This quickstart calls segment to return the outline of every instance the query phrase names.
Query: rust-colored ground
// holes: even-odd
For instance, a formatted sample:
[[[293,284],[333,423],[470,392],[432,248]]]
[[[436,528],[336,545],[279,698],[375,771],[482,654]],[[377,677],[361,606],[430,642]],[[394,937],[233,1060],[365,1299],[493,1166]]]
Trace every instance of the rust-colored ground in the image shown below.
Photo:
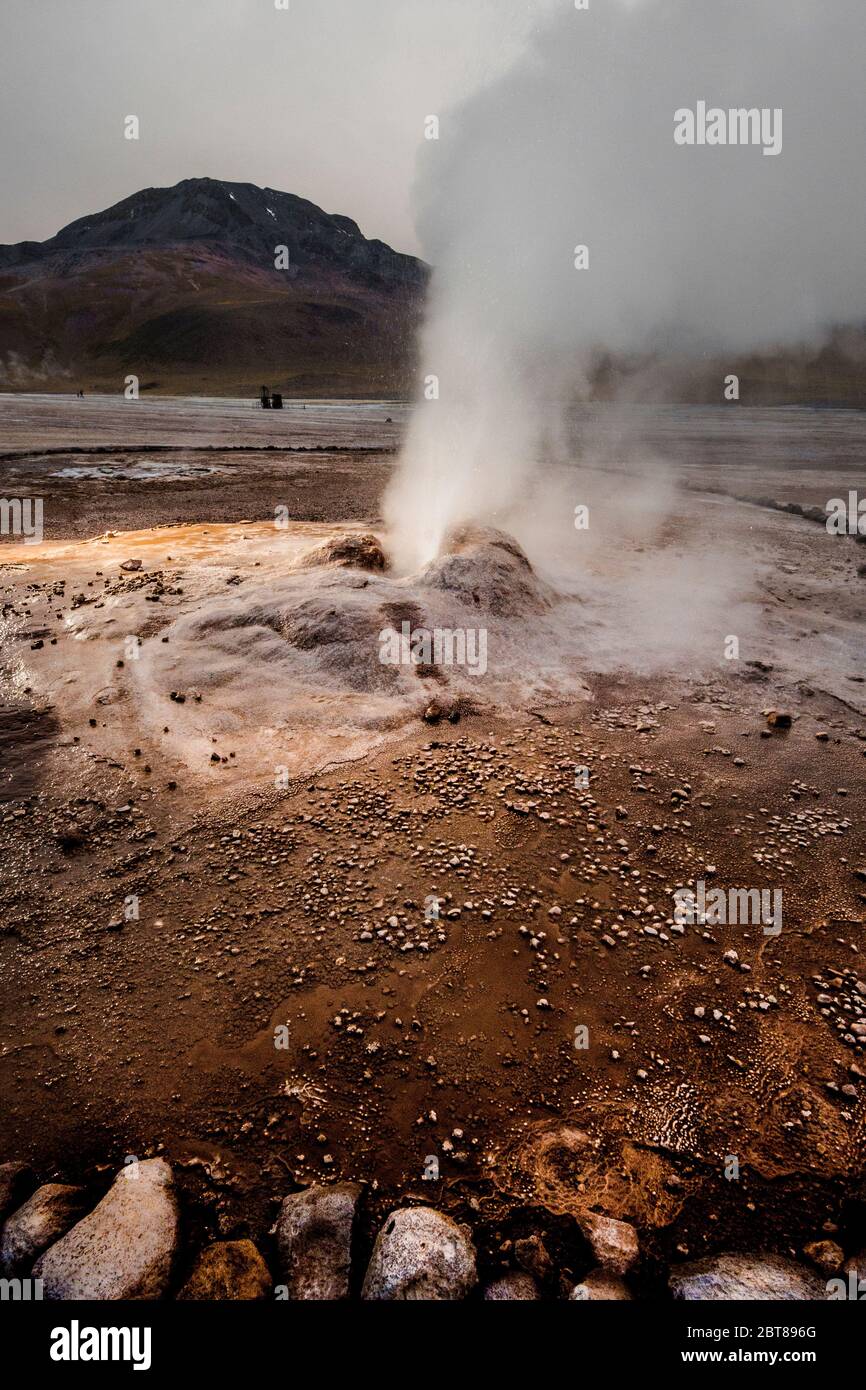
[[[741,665],[707,676],[586,675],[591,698],[570,706],[467,716],[455,724],[411,725],[367,757],[301,778],[284,790],[244,782],[243,769],[215,766],[209,786],[136,759],[134,723],[124,755],[102,727],[65,728],[53,701],[20,688],[4,713],[0,1083],[3,1158],[29,1158],[46,1180],[109,1173],[126,1155],[163,1152],[180,1164],[191,1220],[226,1235],[248,1230],[265,1239],[277,1200],[296,1185],[335,1175],[370,1183],[369,1227],[391,1203],[419,1198],[473,1220],[487,1270],[508,1262],[509,1240],[540,1228],[566,1270],[582,1258],[569,1214],[592,1207],[637,1223],[647,1252],[641,1276],[653,1290],[661,1262],[724,1247],[793,1249],[837,1226],[844,1246],[862,1239],[866,1049],[849,1030],[866,1012],[866,884],[863,880],[866,728],[859,677],[844,698],[774,671]],[[673,890],[701,877],[717,885],[783,889],[783,931],[771,937],[757,925],[672,927]],[[48,611],[45,574],[5,571],[10,608]],[[796,716],[791,731],[770,731],[762,711],[778,705]],[[77,649],[60,621],[53,629],[73,668]],[[588,791],[574,781],[579,766],[591,769]],[[818,582],[804,569],[791,584]],[[123,918],[132,895],[140,915]],[[440,1179],[424,1179],[435,1157]],[[735,1155],[741,1176],[725,1178]]]

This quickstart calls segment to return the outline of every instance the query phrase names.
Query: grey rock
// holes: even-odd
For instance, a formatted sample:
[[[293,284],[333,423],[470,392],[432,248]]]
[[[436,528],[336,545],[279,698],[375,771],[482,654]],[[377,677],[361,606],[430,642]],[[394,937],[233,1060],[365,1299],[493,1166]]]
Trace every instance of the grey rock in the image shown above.
[[[792,1300],[817,1300],[826,1298],[826,1282],[809,1269],[781,1256],[725,1253],[676,1268],[670,1273],[669,1282],[673,1296],[678,1299],[693,1301]]]
[[[594,1213],[585,1213],[578,1217],[578,1224],[600,1266],[619,1275],[624,1275],[632,1268],[639,1255],[638,1237],[634,1227],[627,1223]]]
[[[0,1241],[0,1268],[5,1275],[15,1274],[25,1270],[44,1251],[63,1236],[79,1219],[88,1207],[87,1193],[84,1188],[59,1184],[47,1184],[38,1188],[34,1194],[7,1218]]]
[[[477,1283],[475,1250],[467,1231],[450,1218],[427,1206],[394,1211],[387,1218],[377,1237],[364,1283],[362,1297],[368,1300],[458,1300],[467,1296]]]
[[[268,1297],[272,1288],[271,1276],[262,1256],[251,1240],[216,1242],[200,1253],[187,1280],[177,1295],[178,1300],[195,1301],[241,1301],[260,1300]]]
[[[340,1183],[332,1186],[315,1185],[304,1191],[290,1195],[283,1200],[277,1225],[277,1239],[281,1272],[290,1300],[337,1300],[348,1298],[352,1231],[361,1186],[353,1183]]]
[[[535,1280],[527,1273],[514,1271],[506,1274],[486,1287],[483,1296],[486,1301],[527,1301],[539,1299],[539,1292]]]
[[[158,1299],[166,1290],[178,1239],[178,1210],[171,1169],[164,1159],[150,1159],[122,1171],[98,1206],[39,1258],[32,1273],[44,1282],[44,1298],[62,1300]]]
[[[632,1296],[628,1288],[622,1280],[610,1271],[599,1268],[590,1272],[583,1281],[574,1287],[569,1297],[572,1301],[632,1301]]]
[[[0,1165],[0,1219],[20,1204],[24,1197],[34,1184],[34,1176],[29,1166],[21,1162],[8,1162]]]

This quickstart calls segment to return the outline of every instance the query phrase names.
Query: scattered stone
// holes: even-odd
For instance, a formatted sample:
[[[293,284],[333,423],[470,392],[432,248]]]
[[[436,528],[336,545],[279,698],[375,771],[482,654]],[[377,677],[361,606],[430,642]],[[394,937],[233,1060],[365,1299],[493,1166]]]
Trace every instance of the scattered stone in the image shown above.
[[[134,572],[139,571],[142,567],[142,560],[140,559],[132,558],[125,561],[120,564],[120,569],[127,572]]]
[[[767,722],[770,726],[775,728],[786,729],[792,727],[792,717],[790,713],[776,710],[771,710],[766,714]]]
[[[574,1287],[569,1297],[572,1301],[632,1301],[632,1295],[624,1282],[610,1271],[599,1268],[590,1272],[583,1281]]]
[[[272,1280],[264,1260],[251,1240],[244,1240],[216,1242],[200,1253],[187,1280],[177,1295],[178,1300],[210,1301],[237,1300],[245,1301],[265,1299],[271,1293]]]
[[[553,1263],[541,1237],[535,1234],[523,1239],[518,1239],[514,1245],[514,1256],[521,1268],[541,1282],[549,1278],[553,1270]]]
[[[809,1301],[827,1298],[825,1283],[812,1271],[782,1256],[724,1253],[673,1269],[668,1280],[674,1298],[689,1301],[777,1300],[783,1301],[804,1300]]]
[[[20,1204],[27,1192],[33,1187],[34,1175],[28,1164],[13,1161],[0,1165],[0,1219]]]
[[[639,1255],[638,1237],[634,1227],[624,1222],[593,1213],[587,1213],[578,1217],[578,1224],[600,1266],[618,1275],[624,1275],[632,1268]]]
[[[535,1301],[539,1299],[539,1293],[535,1281],[530,1274],[520,1271],[511,1271],[485,1288],[483,1298],[489,1301]]]
[[[367,1300],[457,1300],[466,1297],[477,1283],[475,1250],[467,1231],[450,1218],[428,1207],[395,1210],[387,1218],[377,1237],[363,1286],[362,1297]]]
[[[87,1209],[87,1197],[84,1188],[59,1184],[47,1184],[38,1188],[34,1194],[5,1221],[0,1244],[0,1268],[4,1275],[15,1274],[27,1268],[41,1253],[58,1240],[75,1224]]]
[[[353,1224],[361,1188],[355,1183],[339,1183],[332,1186],[315,1185],[302,1192],[291,1194],[283,1200],[276,1231],[282,1279],[292,1300],[335,1300],[348,1298]]]
[[[803,1253],[807,1259],[828,1276],[834,1274],[840,1267],[844,1260],[844,1253],[840,1246],[831,1240],[817,1240],[809,1243],[804,1247]]]
[[[33,1276],[43,1280],[45,1299],[156,1299],[165,1294],[178,1241],[178,1210],[171,1168],[163,1158],[142,1161],[122,1171],[97,1207],[40,1257],[33,1269]]]

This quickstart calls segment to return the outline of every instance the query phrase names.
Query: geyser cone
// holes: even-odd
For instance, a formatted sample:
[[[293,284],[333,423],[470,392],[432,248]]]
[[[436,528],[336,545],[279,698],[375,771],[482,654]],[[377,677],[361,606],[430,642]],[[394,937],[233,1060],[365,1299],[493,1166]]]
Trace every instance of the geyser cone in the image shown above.
[[[333,761],[355,758],[402,733],[434,704],[448,716],[483,710],[508,713],[550,698],[586,694],[573,663],[568,633],[581,633],[572,605],[539,579],[516,540],[494,529],[464,526],[447,534],[444,552],[413,576],[397,576],[377,535],[350,524],[335,530],[304,522],[282,529],[245,523],[129,534],[82,547],[62,547],[44,562],[47,575],[88,573],[95,562],[115,576],[131,552],[174,557],[156,629],[147,584],[113,578],[112,604],[84,604],[74,614],[72,630],[88,660],[74,684],[52,679],[51,689],[64,725],[104,756],[120,757],[133,735],[155,776],[219,791],[245,783],[275,784],[275,777],[297,777]],[[116,662],[117,631],[145,634],[134,661]],[[101,712],[97,734],[91,724],[95,700]]]
[[[452,529],[445,537],[441,554],[423,569],[416,581],[420,590],[431,589],[453,595],[463,606],[494,617],[523,617],[543,612],[550,607],[555,596],[553,591],[536,576],[526,555],[514,538],[494,528],[469,525]]]

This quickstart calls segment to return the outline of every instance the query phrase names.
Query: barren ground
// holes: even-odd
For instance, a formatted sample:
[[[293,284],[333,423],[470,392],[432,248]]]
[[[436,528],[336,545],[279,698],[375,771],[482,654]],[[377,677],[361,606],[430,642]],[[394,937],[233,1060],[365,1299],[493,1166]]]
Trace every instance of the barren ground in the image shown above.
[[[413,1196],[473,1220],[488,1272],[507,1260],[508,1241],[538,1228],[576,1275],[586,1266],[568,1213],[592,1207],[637,1223],[648,1253],[640,1275],[654,1292],[661,1262],[724,1248],[795,1250],[834,1224],[852,1247],[863,1243],[866,1047],[849,1029],[866,1012],[864,589],[863,548],[808,521],[724,496],[820,504],[855,483],[863,417],[841,412],[742,412],[730,459],[722,456],[714,413],[676,413],[658,426],[685,489],[675,504],[682,527],[728,516],[746,547],[774,565],[755,602],[766,616],[766,647],[749,661],[635,672],[627,651],[581,670],[590,698],[566,705],[487,711],[450,723],[405,725],[361,758],[313,771],[281,789],[221,740],[219,762],[185,766],[157,740],[143,744],[122,669],[81,694],[92,714],[73,726],[60,682],[87,660],[76,637],[74,594],[142,584],[118,569],[126,540],[64,551],[65,541],[154,527],[180,567],[190,562],[202,526],[263,521],[283,502],[299,522],[375,524],[405,411],[380,407],[358,414],[286,411],[279,420],[227,415],[211,433],[168,409],[129,439],[117,408],[93,402],[70,426],[69,405],[0,399],[5,494],[46,497],[46,547],[12,546],[3,569],[2,860],[0,1159],[28,1158],[46,1180],[109,1174],[126,1154],[165,1153],[181,1166],[190,1220],[218,1233],[266,1235],[281,1195],[324,1174],[371,1183],[368,1220]],[[753,926],[671,926],[673,889],[701,877],[718,885],[783,889],[784,930],[774,937]],[[187,601],[161,565],[152,586],[155,634]],[[791,730],[769,730],[763,711],[776,706],[794,714]],[[272,443],[333,448],[313,455],[265,452]],[[177,477],[134,476],[136,465],[157,459]],[[103,477],[54,474],[97,464],[110,469]],[[739,1157],[740,1180],[724,1179],[727,1156]],[[423,1180],[429,1155],[438,1157],[440,1181]],[[442,900],[439,921],[424,919],[429,896]],[[123,920],[129,894],[139,898],[139,918]],[[577,766],[590,768],[589,790],[574,786]],[[182,445],[181,452],[147,454],[154,442]],[[232,526],[209,539],[238,542]]]

